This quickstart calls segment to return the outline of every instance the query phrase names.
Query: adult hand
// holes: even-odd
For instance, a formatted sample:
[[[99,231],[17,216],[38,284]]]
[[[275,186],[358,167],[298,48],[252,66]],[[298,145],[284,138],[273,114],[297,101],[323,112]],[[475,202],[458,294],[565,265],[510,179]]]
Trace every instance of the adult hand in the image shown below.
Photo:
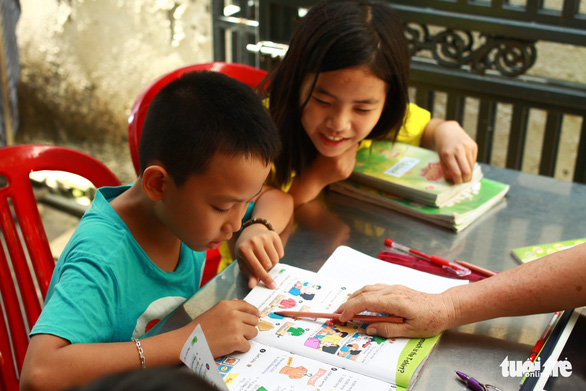
[[[367,334],[383,336],[387,338],[396,337],[430,337],[436,335],[448,327],[450,318],[454,317],[454,306],[444,301],[442,295],[422,293],[400,285],[377,284],[366,286],[352,294],[346,302],[336,312],[341,313],[340,321],[345,323],[355,315],[364,311],[377,312],[405,318],[403,323],[371,323],[366,330]]]

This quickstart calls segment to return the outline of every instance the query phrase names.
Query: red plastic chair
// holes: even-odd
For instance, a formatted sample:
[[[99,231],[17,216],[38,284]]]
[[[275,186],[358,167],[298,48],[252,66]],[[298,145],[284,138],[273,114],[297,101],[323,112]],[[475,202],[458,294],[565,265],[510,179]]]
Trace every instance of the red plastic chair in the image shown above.
[[[103,163],[88,155],[68,148],[44,145],[19,145],[0,148],[0,176],[7,178],[7,184],[0,188],[0,239],[2,246],[0,253],[0,288],[1,300],[6,319],[0,312],[0,390],[19,390],[19,376],[29,341],[28,333],[40,314],[55,264],[37,206],[29,176],[32,171],[49,170],[63,171],[79,175],[87,179],[97,187],[121,185],[119,180]]]
[[[160,89],[171,81],[179,77],[186,72],[205,70],[220,72],[245,83],[255,89],[265,77],[268,72],[245,64],[218,62],[212,62],[210,63],[196,64],[177,69],[166,74],[157,79],[147,86],[139,95],[135,101],[129,117],[128,136],[131,159],[138,176],[139,173],[139,159],[138,152],[139,144],[142,128],[149,104]],[[206,257],[206,263],[202,278],[202,286],[217,274],[218,265],[221,259],[221,256],[218,250],[208,250]]]
[[[257,87],[267,74],[266,71],[245,64],[218,62],[213,62],[209,63],[197,64],[177,69],[166,74],[157,79],[147,86],[139,95],[135,101],[129,117],[128,136],[131,159],[138,176],[139,166],[138,149],[142,128],[149,104],[160,89],[171,81],[179,77],[186,72],[201,70],[207,70],[219,72],[241,81],[253,88]]]

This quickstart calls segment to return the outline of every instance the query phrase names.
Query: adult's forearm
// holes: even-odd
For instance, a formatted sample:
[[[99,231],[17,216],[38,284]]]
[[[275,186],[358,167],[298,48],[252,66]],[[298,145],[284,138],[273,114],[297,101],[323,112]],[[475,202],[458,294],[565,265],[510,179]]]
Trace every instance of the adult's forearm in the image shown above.
[[[498,317],[524,315],[551,312],[578,307],[586,305],[586,243],[573,248],[551,254],[545,257],[511,269],[489,278],[478,282],[452,288],[442,294],[445,300],[452,303],[455,312],[452,323],[448,327],[455,327],[465,324]]]

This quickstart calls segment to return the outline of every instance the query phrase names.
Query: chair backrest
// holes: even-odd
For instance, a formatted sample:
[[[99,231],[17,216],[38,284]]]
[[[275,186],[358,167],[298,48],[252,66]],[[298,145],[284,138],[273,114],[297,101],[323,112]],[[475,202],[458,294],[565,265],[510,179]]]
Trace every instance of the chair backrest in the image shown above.
[[[63,171],[79,175],[89,180],[95,187],[120,185],[119,180],[106,166],[96,159],[79,151],[62,147],[46,145],[19,145],[0,148],[0,177],[6,178],[4,186],[0,186],[0,239],[2,246],[0,253],[0,302],[3,314],[0,314],[0,390],[18,390],[19,375],[29,341],[28,336],[29,328],[33,326],[41,311],[55,264],[38,209],[29,175],[34,171],[48,170]]]
[[[247,65],[235,63],[217,62],[206,63],[191,65],[174,70],[160,77],[147,86],[138,96],[133,106],[129,117],[128,136],[131,159],[138,176],[139,172],[139,164],[138,149],[142,128],[149,104],[160,89],[171,81],[178,78],[184,73],[193,71],[206,70],[219,72],[241,81],[255,89],[265,77],[267,73],[266,71]]]

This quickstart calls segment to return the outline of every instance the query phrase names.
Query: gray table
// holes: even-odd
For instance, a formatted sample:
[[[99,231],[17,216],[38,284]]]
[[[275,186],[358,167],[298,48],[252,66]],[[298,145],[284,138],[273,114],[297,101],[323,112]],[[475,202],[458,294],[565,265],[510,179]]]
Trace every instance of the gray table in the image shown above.
[[[461,232],[456,233],[386,209],[365,203],[337,193],[325,191],[322,198],[303,206],[296,211],[283,262],[307,269],[317,271],[337,246],[346,245],[375,257],[383,248],[383,239],[388,237],[402,244],[446,258],[464,260],[495,271],[502,271],[518,265],[509,254],[512,248],[535,244],[586,237],[586,186],[495,167],[482,165],[485,177],[507,183],[511,186],[506,200]],[[493,384],[505,390],[518,390],[519,378],[503,377],[500,365],[507,356],[509,360],[525,360],[551,317],[551,313],[521,317],[501,318],[468,325],[446,331],[425,366],[413,388],[415,390],[457,390],[466,388],[456,380],[454,370],[460,370],[473,376],[482,382]],[[242,298],[248,293],[247,282],[234,263],[162,322],[153,328],[149,334],[161,333],[182,326],[223,299]],[[586,374],[573,374],[583,378]]]

